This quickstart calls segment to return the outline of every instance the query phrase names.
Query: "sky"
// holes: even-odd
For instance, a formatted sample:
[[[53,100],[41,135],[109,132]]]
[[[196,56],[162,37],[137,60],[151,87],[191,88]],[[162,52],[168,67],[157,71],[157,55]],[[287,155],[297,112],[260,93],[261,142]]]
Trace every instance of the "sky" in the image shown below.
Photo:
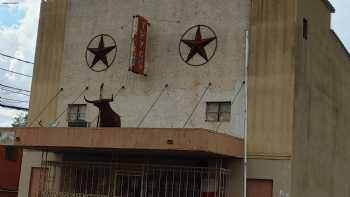
[[[40,9],[40,0],[0,0],[0,53],[3,53],[33,62],[34,61],[35,47],[36,42],[38,21]],[[348,22],[350,15],[350,0],[330,0],[336,9],[336,13],[332,17],[332,27],[348,49],[350,52],[350,22]],[[0,70],[0,84],[13,86],[23,89],[30,90],[31,84],[31,78],[14,74]],[[23,63],[0,56],[0,69],[2,68],[30,75],[32,74],[33,65],[29,64]],[[20,95],[0,90],[0,103],[25,107],[28,107],[28,103],[29,97],[24,95]],[[6,127],[10,126],[15,116],[24,113],[14,110],[0,108],[0,127]],[[13,1],[20,2],[16,5],[3,5],[2,2],[15,2]],[[5,98],[19,100],[15,102],[2,99]]]

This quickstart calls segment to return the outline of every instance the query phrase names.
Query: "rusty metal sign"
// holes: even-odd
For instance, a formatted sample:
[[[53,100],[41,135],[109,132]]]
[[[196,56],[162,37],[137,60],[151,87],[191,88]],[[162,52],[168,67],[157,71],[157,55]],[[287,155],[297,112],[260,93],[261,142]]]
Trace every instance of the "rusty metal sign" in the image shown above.
[[[97,72],[101,72],[107,70],[114,62],[116,58],[117,48],[116,42],[115,41],[113,37],[107,34],[102,34],[95,36],[89,43],[86,50],[85,55],[86,62],[89,68],[94,71]]]
[[[140,16],[136,16],[136,30],[133,34],[133,47],[132,66],[131,71],[137,74],[141,74],[144,75],[145,64],[146,46],[147,36],[148,24],[149,26],[148,20],[144,17]]]
[[[194,66],[200,66],[205,64],[209,62],[214,56],[217,49],[217,38],[216,34],[214,30],[208,26],[204,25],[196,25],[189,28],[182,36],[180,40],[179,46],[179,50],[180,56],[183,61],[189,65]]]

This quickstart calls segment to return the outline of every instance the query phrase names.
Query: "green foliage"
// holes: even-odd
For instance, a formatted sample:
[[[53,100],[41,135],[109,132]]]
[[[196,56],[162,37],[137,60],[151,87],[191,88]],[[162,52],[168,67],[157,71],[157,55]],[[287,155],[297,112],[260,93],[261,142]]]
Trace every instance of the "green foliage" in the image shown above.
[[[28,113],[24,113],[26,114],[19,114],[15,117],[14,118],[12,125],[11,123],[12,127],[25,127],[26,127],[26,126],[28,119]]]

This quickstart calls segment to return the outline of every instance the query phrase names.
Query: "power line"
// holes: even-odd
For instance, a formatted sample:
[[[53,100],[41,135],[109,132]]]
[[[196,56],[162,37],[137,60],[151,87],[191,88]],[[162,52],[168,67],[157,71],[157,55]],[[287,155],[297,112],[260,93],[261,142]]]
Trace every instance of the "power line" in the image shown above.
[[[28,97],[31,95],[23,93],[19,91],[14,91],[7,89],[3,89],[5,88],[0,87],[0,90],[5,91],[9,93],[11,93],[21,95],[28,96]]]
[[[1,87],[3,87],[16,90],[30,93],[30,91],[28,90],[23,89],[15,87],[2,84],[0,84]]]
[[[29,109],[28,108],[20,107],[16,106],[6,105],[2,103],[0,103],[0,107],[2,107],[12,109],[23,111],[29,111]]]
[[[0,55],[11,59],[15,59],[15,60],[30,64],[35,64],[33,62],[25,60],[12,56],[5,54],[0,52]]]
[[[1,70],[15,74],[20,75],[27,77],[31,77],[29,78],[33,77],[31,75],[27,75],[22,73],[17,72],[6,69],[0,67],[0,71]]]
[[[24,103],[28,103],[28,101],[19,100],[7,98],[1,97],[0,98],[2,100],[10,101]]]

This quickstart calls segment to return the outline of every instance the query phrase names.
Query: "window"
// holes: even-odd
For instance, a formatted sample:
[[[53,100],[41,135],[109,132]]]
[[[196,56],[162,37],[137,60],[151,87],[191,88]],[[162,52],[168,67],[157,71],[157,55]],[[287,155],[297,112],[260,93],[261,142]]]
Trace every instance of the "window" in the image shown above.
[[[212,121],[219,122],[230,121],[231,111],[231,102],[207,102],[206,111],[206,121]]]
[[[86,105],[84,104],[71,104],[69,105],[68,106],[68,121],[70,122],[81,121],[85,121],[86,113]]]
[[[5,160],[10,161],[15,161],[16,156],[16,152],[14,147],[6,146],[4,148],[4,154]]]
[[[303,37],[306,41],[308,38],[308,20],[304,18],[303,21]]]

